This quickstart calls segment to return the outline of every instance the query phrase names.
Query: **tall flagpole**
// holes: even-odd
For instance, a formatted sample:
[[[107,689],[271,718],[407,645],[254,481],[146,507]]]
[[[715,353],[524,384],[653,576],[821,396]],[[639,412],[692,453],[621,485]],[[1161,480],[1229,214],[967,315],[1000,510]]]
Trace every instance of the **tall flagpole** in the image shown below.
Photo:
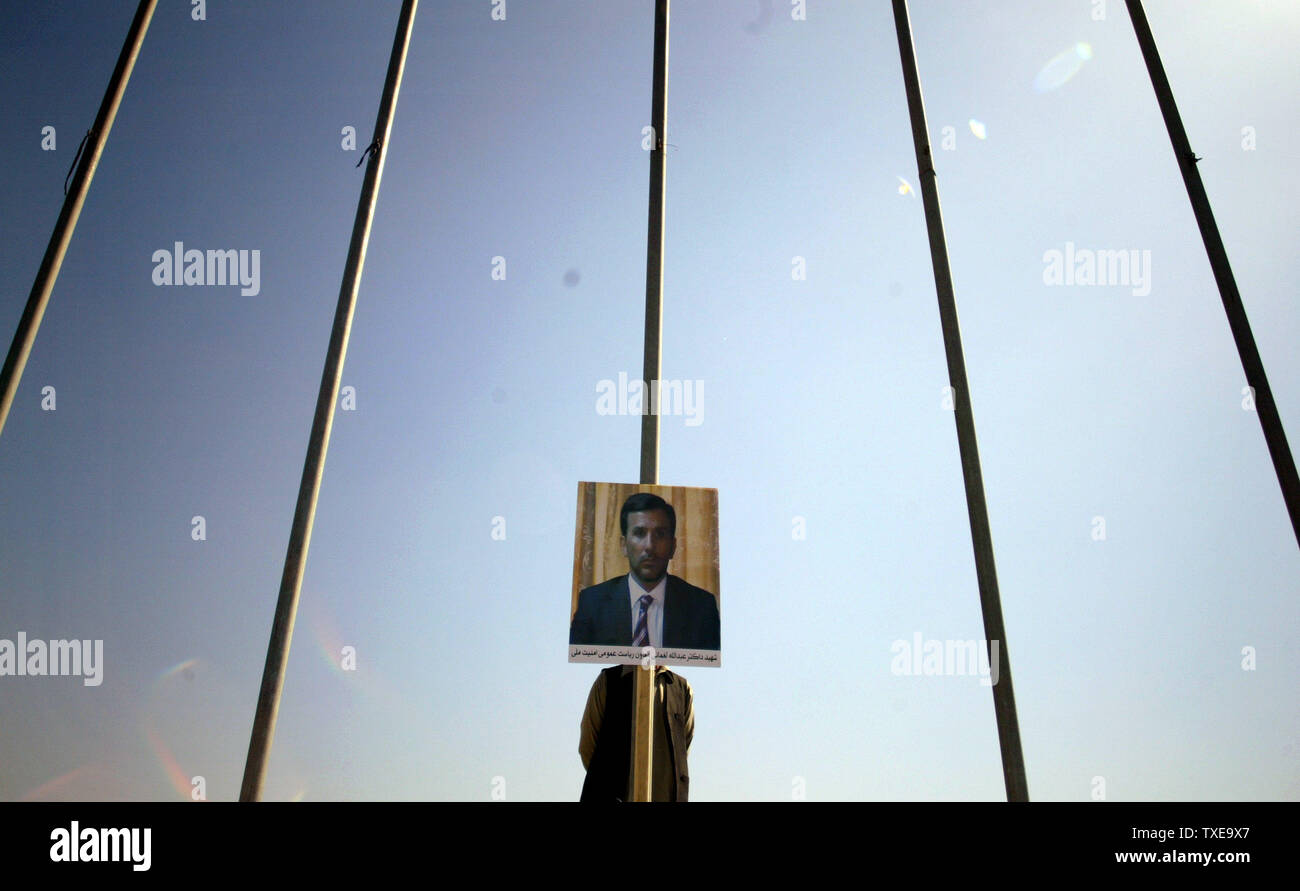
[[[134,17],[91,130],[86,135],[72,163],[74,168],[70,190],[65,187],[65,199],[0,374],[0,433],[3,430],[24,370],[96,170],[154,12],[158,0],[140,0]]]
[[[1127,0],[1127,6],[1204,243],[1248,384],[1254,391],[1254,403],[1297,540],[1300,545],[1300,480],[1276,405],[1205,189],[1196,166],[1198,159],[1192,150],[1140,0]]]
[[[662,291],[666,149],[666,107],[668,59],[669,0],[656,0],[652,101],[653,144],[650,157],[643,379],[643,400],[651,404],[653,389],[658,387],[661,373]],[[651,801],[651,795],[656,665],[636,669],[632,743],[632,801]],[[659,414],[643,404],[640,463],[640,483],[648,485],[658,484]]]
[[[1015,705],[1010,665],[972,411],[936,181],[906,0],[893,0],[893,7],[939,305],[960,452],[989,662],[995,680],[992,690],[1008,801],[1029,801]]]
[[[352,320],[400,85],[418,0],[404,0],[387,70],[387,75],[374,131],[374,139],[366,151],[369,160],[356,214],[297,500],[240,795],[240,801],[260,800],[276,722],[304,570]]]

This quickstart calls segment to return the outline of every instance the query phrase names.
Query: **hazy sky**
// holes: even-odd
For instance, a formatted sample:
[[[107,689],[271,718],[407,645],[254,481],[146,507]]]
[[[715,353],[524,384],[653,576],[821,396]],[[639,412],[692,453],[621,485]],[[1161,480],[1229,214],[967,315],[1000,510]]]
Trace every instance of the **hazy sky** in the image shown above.
[[[266,790],[267,799],[577,799],[579,716],[597,669],[565,661],[577,481],[637,481],[640,418],[596,412],[599,382],[641,372],[653,0],[510,0],[498,22],[490,0],[425,1],[417,14],[343,378],[356,404],[335,419]],[[1118,0],[915,0],[912,13],[969,376],[1031,798],[1116,800],[1299,799],[1300,555],[1255,413],[1242,408],[1244,374],[1124,4]],[[363,172],[341,131],[369,143],[400,2],[209,3],[200,22],[184,0],[161,0],[0,441],[0,638],[103,640],[102,684],[71,677],[0,677],[0,799],[177,799],[201,776],[210,800],[237,797],[311,419]],[[702,384],[698,418],[663,417],[660,483],[719,489],[723,668],[683,670],[697,694],[692,799],[1003,799],[991,690],[972,675],[899,675],[896,643],[984,638],[928,243],[916,171],[892,15],[886,2],[810,0],[800,21],[785,0],[673,0],[670,33],[663,376]],[[1298,6],[1289,0],[1147,1],[1147,8],[1293,449],[1300,449],[1300,309],[1296,291]],[[63,178],[101,99],[136,5],[133,1],[0,5],[0,334],[7,349],[61,206]],[[258,251],[258,286],[156,286],[154,254],[184,248]],[[1050,251],[1135,251],[1131,280],[1051,285]]]

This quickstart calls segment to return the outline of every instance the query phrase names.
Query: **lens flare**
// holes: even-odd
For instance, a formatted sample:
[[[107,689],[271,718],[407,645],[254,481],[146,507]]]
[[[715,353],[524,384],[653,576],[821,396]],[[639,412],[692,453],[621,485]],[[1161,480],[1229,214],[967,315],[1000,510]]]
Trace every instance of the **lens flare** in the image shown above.
[[[147,744],[161,767],[170,785],[180,799],[193,801],[191,779],[156,728],[155,717],[167,695],[174,695],[172,684],[191,684],[195,679],[201,661],[196,658],[191,658],[177,663],[163,670],[154,680],[151,686],[143,723],[143,730]]]
[[[985,140],[987,136],[986,126],[981,122],[973,118],[968,121],[970,130],[975,137],[981,140]]]
[[[356,673],[343,668],[343,654],[344,642],[333,617],[323,603],[317,599],[312,602],[310,607],[304,610],[312,638],[317,646],[317,651],[333,673],[345,680],[352,681],[356,680]]]
[[[159,735],[151,726],[146,726],[145,732],[148,743],[162,766],[170,784],[179,797],[185,800],[192,800],[192,791],[191,780],[188,774],[183,770],[175,757]]]
[[[1061,87],[1078,73],[1084,62],[1092,58],[1092,51],[1090,45],[1080,41],[1072,47],[1058,54],[1043,67],[1034,79],[1033,87],[1036,92],[1044,93]]]
[[[199,663],[198,658],[192,658],[178,663],[164,670],[154,681],[153,688],[155,692],[169,679],[178,675],[182,676],[186,680],[193,680],[195,671]]]
[[[339,629],[339,622],[322,598],[316,597],[304,608],[304,618],[318,653],[329,667],[331,673],[351,690],[364,697],[404,711],[408,706],[403,697],[378,669],[373,659],[351,647],[346,655],[344,651],[348,643]]]
[[[100,770],[92,765],[87,765],[76,768],[60,776],[50,780],[32,789],[20,796],[19,801],[60,800],[59,795],[86,780]],[[74,794],[66,800],[77,800],[77,796]]]
[[[898,190],[898,194],[903,195],[907,195],[914,194],[911,184],[901,176],[897,176],[899,183]]]

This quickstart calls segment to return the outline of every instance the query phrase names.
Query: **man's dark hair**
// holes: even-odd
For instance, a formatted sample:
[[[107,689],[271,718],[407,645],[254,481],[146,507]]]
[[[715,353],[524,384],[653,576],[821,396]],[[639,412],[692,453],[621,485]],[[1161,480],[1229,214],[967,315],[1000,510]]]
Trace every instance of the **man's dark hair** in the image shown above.
[[[640,512],[654,510],[663,510],[668,516],[670,532],[670,537],[675,537],[675,527],[676,523],[675,512],[672,506],[658,495],[647,493],[636,493],[627,498],[620,511],[620,525],[621,533],[626,537],[627,531],[628,515],[632,512]]]

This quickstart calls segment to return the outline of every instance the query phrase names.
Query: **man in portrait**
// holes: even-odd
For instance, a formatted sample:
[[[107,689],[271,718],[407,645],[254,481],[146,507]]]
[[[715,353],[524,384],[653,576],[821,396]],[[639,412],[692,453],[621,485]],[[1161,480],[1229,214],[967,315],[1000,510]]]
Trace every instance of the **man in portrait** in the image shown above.
[[[676,515],[672,506],[658,495],[637,492],[626,499],[620,511],[620,547],[628,562],[628,573],[586,588],[579,593],[577,609],[572,619],[569,643],[711,650],[720,650],[720,623],[715,595],[667,572],[676,548]]]

